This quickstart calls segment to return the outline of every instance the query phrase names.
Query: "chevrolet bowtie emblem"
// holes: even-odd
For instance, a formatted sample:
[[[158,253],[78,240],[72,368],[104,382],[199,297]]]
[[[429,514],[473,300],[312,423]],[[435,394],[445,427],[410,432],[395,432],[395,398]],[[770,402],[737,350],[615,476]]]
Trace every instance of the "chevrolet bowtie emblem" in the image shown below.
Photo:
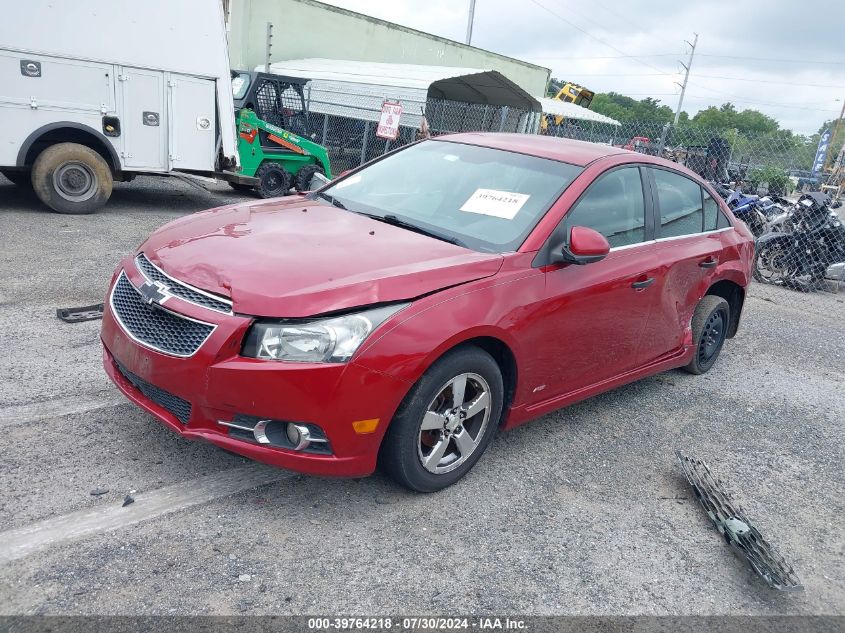
[[[164,283],[157,281],[148,281],[138,288],[138,289],[144,300],[148,305],[157,304],[163,304],[173,295],[168,291],[169,287]]]

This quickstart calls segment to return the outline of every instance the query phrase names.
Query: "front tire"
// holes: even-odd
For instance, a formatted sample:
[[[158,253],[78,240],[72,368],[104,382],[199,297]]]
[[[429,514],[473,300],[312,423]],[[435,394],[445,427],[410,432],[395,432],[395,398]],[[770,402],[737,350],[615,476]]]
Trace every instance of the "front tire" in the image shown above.
[[[409,489],[420,492],[435,492],[453,484],[469,472],[489,445],[501,419],[504,389],[501,372],[496,362],[488,353],[474,346],[468,346],[451,351],[433,364],[413,387],[395,415],[382,444],[379,457],[380,466],[396,481]]]
[[[727,336],[727,332],[730,322],[730,308],[728,302],[723,298],[712,295],[706,295],[697,306],[691,324],[695,354],[685,370],[693,374],[699,375],[708,371],[716,362]]]
[[[42,202],[55,211],[64,214],[91,214],[103,206],[108,200],[112,192],[113,179],[111,171],[105,160],[95,151],[85,146],[74,143],[59,143],[49,147],[40,153],[34,163],[32,171],[32,185],[36,194]]]
[[[318,172],[325,175],[325,171],[322,166],[316,164],[312,164],[301,167],[297,172],[294,179],[294,187],[299,192],[305,192],[310,190],[310,184],[314,174]]]
[[[272,198],[287,195],[291,187],[291,175],[277,164],[265,162],[256,171],[255,176],[259,181],[255,189],[261,198]]]

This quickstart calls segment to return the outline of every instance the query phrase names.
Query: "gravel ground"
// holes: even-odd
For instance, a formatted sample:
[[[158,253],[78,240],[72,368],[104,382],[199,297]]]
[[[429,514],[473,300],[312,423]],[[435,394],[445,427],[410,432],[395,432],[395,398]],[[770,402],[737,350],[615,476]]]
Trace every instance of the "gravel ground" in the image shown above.
[[[727,345],[716,368],[701,378],[673,371],[612,391],[499,436],[473,472],[456,486],[431,496],[407,493],[379,474],[359,481],[299,477],[278,471],[279,480],[119,526],[56,542],[0,565],[0,614],[241,614],[372,613],[667,614],[845,614],[845,475],[843,471],[844,345],[839,329],[845,315],[845,294],[804,295],[755,285],[748,300],[739,335]],[[145,513],[144,498],[172,489],[187,497],[208,490],[208,477],[268,477],[268,469],[204,444],[183,441],[122,399],[101,372],[97,322],[68,325],[55,319],[55,308],[100,302],[115,264],[154,228],[183,214],[244,198],[223,186],[205,194],[177,181],[145,178],[116,186],[111,203],[94,217],[69,217],[45,212],[32,196],[0,179],[0,341],[8,359],[0,367],[0,473],[0,549],[16,530],[71,514],[70,526],[87,510],[121,517],[120,511]],[[677,448],[704,459],[726,481],[758,528],[794,564],[807,591],[787,595],[769,590],[721,540],[696,502],[673,457]],[[121,510],[122,497],[133,489],[138,502]],[[97,498],[88,493],[98,486],[110,491]]]

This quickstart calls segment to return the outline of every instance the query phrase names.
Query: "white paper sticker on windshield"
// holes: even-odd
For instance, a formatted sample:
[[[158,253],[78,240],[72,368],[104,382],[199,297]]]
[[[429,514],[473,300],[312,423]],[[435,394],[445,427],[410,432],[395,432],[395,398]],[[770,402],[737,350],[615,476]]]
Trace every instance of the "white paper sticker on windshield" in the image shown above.
[[[529,198],[530,194],[526,194],[487,189],[477,189],[460,209],[462,211],[492,216],[504,219],[513,219]]]

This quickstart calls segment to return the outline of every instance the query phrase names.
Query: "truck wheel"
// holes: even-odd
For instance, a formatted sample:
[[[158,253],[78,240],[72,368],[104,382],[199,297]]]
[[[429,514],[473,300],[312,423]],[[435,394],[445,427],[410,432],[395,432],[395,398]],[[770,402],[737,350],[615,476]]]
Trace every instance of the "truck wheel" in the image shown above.
[[[49,147],[39,154],[33,166],[32,175],[32,184],[36,194],[42,202],[58,213],[69,214],[89,214],[94,212],[105,204],[111,195],[113,182],[111,171],[105,160],[93,150],[85,146],[73,143],[60,143]]]
[[[300,192],[309,191],[310,189],[310,184],[314,173],[318,172],[325,175],[325,169],[320,165],[312,164],[304,166],[297,171],[294,180],[295,189]]]
[[[4,177],[15,185],[24,188],[31,189],[32,185],[31,176],[30,172],[22,171],[3,171],[1,172]]]
[[[291,175],[278,165],[274,163],[264,163],[258,169],[254,176],[260,180],[255,189],[261,198],[272,198],[286,195],[291,187]]]

